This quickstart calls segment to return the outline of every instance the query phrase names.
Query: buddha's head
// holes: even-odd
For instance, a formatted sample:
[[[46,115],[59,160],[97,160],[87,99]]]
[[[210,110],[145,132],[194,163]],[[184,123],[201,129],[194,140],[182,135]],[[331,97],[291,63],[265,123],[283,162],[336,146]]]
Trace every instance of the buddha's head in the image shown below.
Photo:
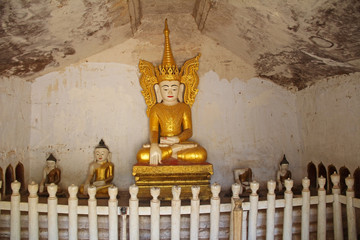
[[[52,155],[54,154],[50,154],[50,155],[46,160],[46,164],[47,168],[52,169],[54,169],[56,167],[56,163],[57,159]]]
[[[101,139],[98,146],[95,147],[94,153],[96,161],[96,162],[101,163],[107,162],[109,159],[110,152],[108,146],[106,145],[105,144],[103,140]]]
[[[283,171],[287,171],[289,166],[289,163],[286,158],[284,154],[282,161],[280,163],[280,170]]]

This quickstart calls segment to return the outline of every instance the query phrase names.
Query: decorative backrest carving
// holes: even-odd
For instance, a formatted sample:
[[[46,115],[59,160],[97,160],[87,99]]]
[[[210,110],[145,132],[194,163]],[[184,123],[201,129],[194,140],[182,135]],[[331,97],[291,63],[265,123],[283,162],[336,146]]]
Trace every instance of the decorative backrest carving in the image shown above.
[[[5,195],[11,195],[12,191],[11,187],[11,183],[15,180],[14,171],[14,170],[11,164],[10,163],[6,169],[5,176]]]
[[[354,186],[355,196],[356,198],[360,198],[360,167],[358,167],[354,172],[354,176],[353,174],[354,180]]]
[[[312,162],[310,162],[307,166],[307,173],[308,177],[310,180],[310,188],[315,188],[316,190],[317,184],[317,173],[315,164]]]
[[[24,166],[20,161],[15,168],[15,176],[17,181],[21,183],[20,190],[20,192],[24,192],[25,190],[25,185],[24,170]]]
[[[322,177],[327,178],[327,172],[326,168],[322,162],[318,165],[318,177],[324,176]],[[327,185],[328,179],[326,179],[326,182],[324,188],[327,189]]]
[[[339,169],[340,180],[340,184],[341,194],[345,195],[346,193],[347,187],[345,181],[345,180],[350,174],[350,172],[347,167],[344,166]]]
[[[4,193],[5,186],[4,188],[5,184],[4,180],[3,171],[1,167],[0,168],[0,181],[2,181],[2,184],[0,188],[0,194],[3,195]]]

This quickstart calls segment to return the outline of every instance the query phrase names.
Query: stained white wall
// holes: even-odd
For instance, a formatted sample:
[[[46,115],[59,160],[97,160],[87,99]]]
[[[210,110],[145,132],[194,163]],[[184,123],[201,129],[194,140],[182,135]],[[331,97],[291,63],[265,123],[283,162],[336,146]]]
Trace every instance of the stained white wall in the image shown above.
[[[133,66],[116,63],[83,63],[78,65],[68,67],[64,72],[54,72],[37,79],[32,85],[32,96],[31,139],[30,144],[31,178],[39,182],[41,178],[41,170],[50,151],[60,160],[58,164],[62,170],[62,185],[67,186],[72,183],[79,185],[84,182],[89,164],[93,159],[93,149],[102,137],[113,153],[112,161],[115,165],[115,174],[114,183],[124,191],[133,182],[132,167],[136,162],[136,153],[143,143],[148,142],[148,121],[145,102],[141,93],[138,69]],[[299,149],[301,145],[297,127],[297,117],[295,109],[296,95],[270,82],[259,79],[252,79],[248,81],[237,79],[228,80],[220,78],[215,72],[210,71],[200,77],[199,93],[193,107],[194,140],[203,145],[208,151],[208,161],[214,165],[213,182],[218,182],[228,189],[234,181],[232,174],[233,169],[239,167],[251,167],[254,172],[254,178],[262,182],[274,178],[278,164],[285,152],[294,169],[301,167]],[[300,175],[294,174],[299,179]]]
[[[30,129],[29,125],[30,121],[30,89],[30,83],[18,78],[3,78],[0,79],[0,107],[1,111],[0,120],[0,167],[3,169],[4,177],[6,168],[10,163],[15,170],[16,165],[20,162],[24,165],[25,169],[29,169],[28,153],[28,149],[30,137]],[[28,178],[28,171],[25,171],[25,178]]]
[[[121,188],[127,188],[132,181],[131,172],[131,167],[135,162],[135,158],[138,147],[146,140],[147,133],[145,103],[139,90],[138,80],[135,67],[116,63],[90,63],[68,67],[64,72],[54,72],[37,79],[32,85],[32,109],[30,150],[31,148],[31,177],[38,182],[41,180],[41,166],[45,166],[45,160],[50,153],[54,153],[55,157],[59,159],[58,165],[62,170],[62,185],[66,187],[72,183],[79,185],[85,181],[89,163],[94,160],[93,153],[94,148],[102,138],[109,147],[112,153],[112,160],[115,165],[115,174],[114,183]]]
[[[337,169],[345,165],[353,173],[356,168],[360,165],[360,107],[360,73],[344,75],[321,81],[314,85],[297,93],[297,109],[299,109],[299,123],[302,141],[304,144],[304,151],[303,160],[304,166],[311,161],[317,165],[321,162],[326,166],[334,164]]]
[[[295,105],[295,94],[274,84],[274,83],[256,78],[244,81],[237,78],[230,81],[221,78],[214,72],[209,72],[201,78],[199,96],[193,108],[193,116],[195,128],[194,133],[194,138],[199,140],[208,150],[209,160],[215,167],[213,180],[229,188],[233,180],[232,172],[234,168],[249,167],[253,169],[254,179],[262,183],[275,178],[278,165],[285,153],[292,169],[294,170],[301,167],[301,151],[302,147],[297,126],[297,115]],[[293,171],[295,179],[300,180],[302,176],[297,171]]]

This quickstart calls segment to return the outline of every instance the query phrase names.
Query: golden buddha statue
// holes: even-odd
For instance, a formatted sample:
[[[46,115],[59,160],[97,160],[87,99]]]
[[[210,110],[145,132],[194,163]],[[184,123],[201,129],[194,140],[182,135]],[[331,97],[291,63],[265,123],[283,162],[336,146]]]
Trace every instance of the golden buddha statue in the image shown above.
[[[192,186],[196,185],[200,187],[200,193],[199,198],[203,200],[207,200],[211,197],[210,185],[210,181],[213,170],[212,164],[206,162],[207,157],[207,153],[205,149],[197,143],[189,140],[192,136],[193,132],[192,128],[191,107],[193,105],[198,89],[199,78],[197,72],[199,65],[199,55],[185,62],[180,71],[175,63],[170,46],[168,25],[166,19],[164,32],[165,38],[165,48],[162,62],[157,69],[149,62],[142,60],[139,63],[139,69],[141,73],[140,83],[145,101],[148,107],[147,112],[149,119],[149,127],[150,143],[145,145],[137,152],[137,162],[133,167],[133,175],[135,179],[135,183],[139,187],[138,198],[143,199],[151,199],[150,190],[153,187],[160,187],[160,199],[169,200],[172,198],[172,186],[176,185],[181,187],[180,199],[191,199],[192,195]]]
[[[80,194],[87,194],[88,186],[92,185],[96,187],[96,191],[97,197],[101,196],[106,197],[108,196],[108,187],[112,186],[113,175],[114,169],[114,165],[111,161],[111,153],[108,147],[102,139],[99,143],[95,148],[94,153],[95,157],[95,161],[90,164],[89,167],[88,174],[86,180],[84,184],[80,186],[79,191]]]
[[[165,48],[162,63],[157,69],[149,62],[140,59],[139,68],[141,73],[140,84],[143,89],[142,93],[148,106],[147,113],[149,118],[150,144],[146,144],[138,151],[137,158],[138,163],[148,163],[151,165],[156,165],[161,164],[163,160],[171,157],[189,163],[202,163],[206,161],[207,157],[207,152],[203,147],[196,143],[188,140],[192,137],[192,130],[191,107],[194,102],[198,89],[199,78],[197,74],[200,55],[190,60],[186,61],[180,72],[174,60],[170,46],[169,35],[170,32],[167,25],[166,19],[164,32],[165,38]]]

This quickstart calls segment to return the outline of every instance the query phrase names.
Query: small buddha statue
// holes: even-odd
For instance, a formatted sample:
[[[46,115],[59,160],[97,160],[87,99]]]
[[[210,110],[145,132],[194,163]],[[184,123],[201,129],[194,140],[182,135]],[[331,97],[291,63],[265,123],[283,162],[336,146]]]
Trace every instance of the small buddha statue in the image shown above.
[[[108,147],[102,139],[99,143],[95,148],[94,153],[95,157],[95,161],[90,164],[89,167],[88,174],[86,180],[84,184],[80,186],[79,191],[80,194],[87,194],[88,186],[92,185],[96,187],[97,196],[103,196],[107,197],[108,193],[108,187],[112,186],[113,174],[114,169],[114,165],[111,161],[111,153]]]
[[[240,194],[241,194],[245,191],[250,191],[250,184],[252,181],[252,172],[251,168],[238,168],[233,170],[235,182],[239,184],[240,186]]]
[[[143,89],[142,93],[148,106],[147,113],[149,120],[149,126],[150,143],[144,145],[137,154],[137,159],[138,163],[148,163],[151,165],[156,165],[161,164],[163,160],[171,158],[186,162],[195,163],[201,163],[206,161],[207,157],[207,153],[205,149],[197,143],[189,140],[192,136],[193,132],[192,128],[191,107],[198,91],[197,87],[199,80],[197,73],[199,63],[198,60],[200,56],[194,58],[186,61],[180,72],[174,60],[170,46],[169,36],[169,32],[166,19],[164,32],[165,38],[165,48],[162,63],[157,69],[149,62],[140,59],[139,67],[141,74],[140,83]]]
[[[276,176],[277,181],[277,185],[278,191],[282,191],[285,185],[284,184],[285,180],[289,178],[291,178],[291,173],[289,169],[289,163],[284,155],[282,160],[279,165],[279,169],[277,172],[277,178]]]
[[[61,170],[57,167],[56,162],[57,164],[57,159],[52,155],[54,154],[50,154],[50,155],[46,160],[46,165],[43,170],[42,180],[41,180],[39,188],[39,193],[42,194],[46,194],[47,192],[47,186],[53,183],[57,185],[58,185],[61,180]],[[60,188],[58,188],[58,193],[60,190]]]

